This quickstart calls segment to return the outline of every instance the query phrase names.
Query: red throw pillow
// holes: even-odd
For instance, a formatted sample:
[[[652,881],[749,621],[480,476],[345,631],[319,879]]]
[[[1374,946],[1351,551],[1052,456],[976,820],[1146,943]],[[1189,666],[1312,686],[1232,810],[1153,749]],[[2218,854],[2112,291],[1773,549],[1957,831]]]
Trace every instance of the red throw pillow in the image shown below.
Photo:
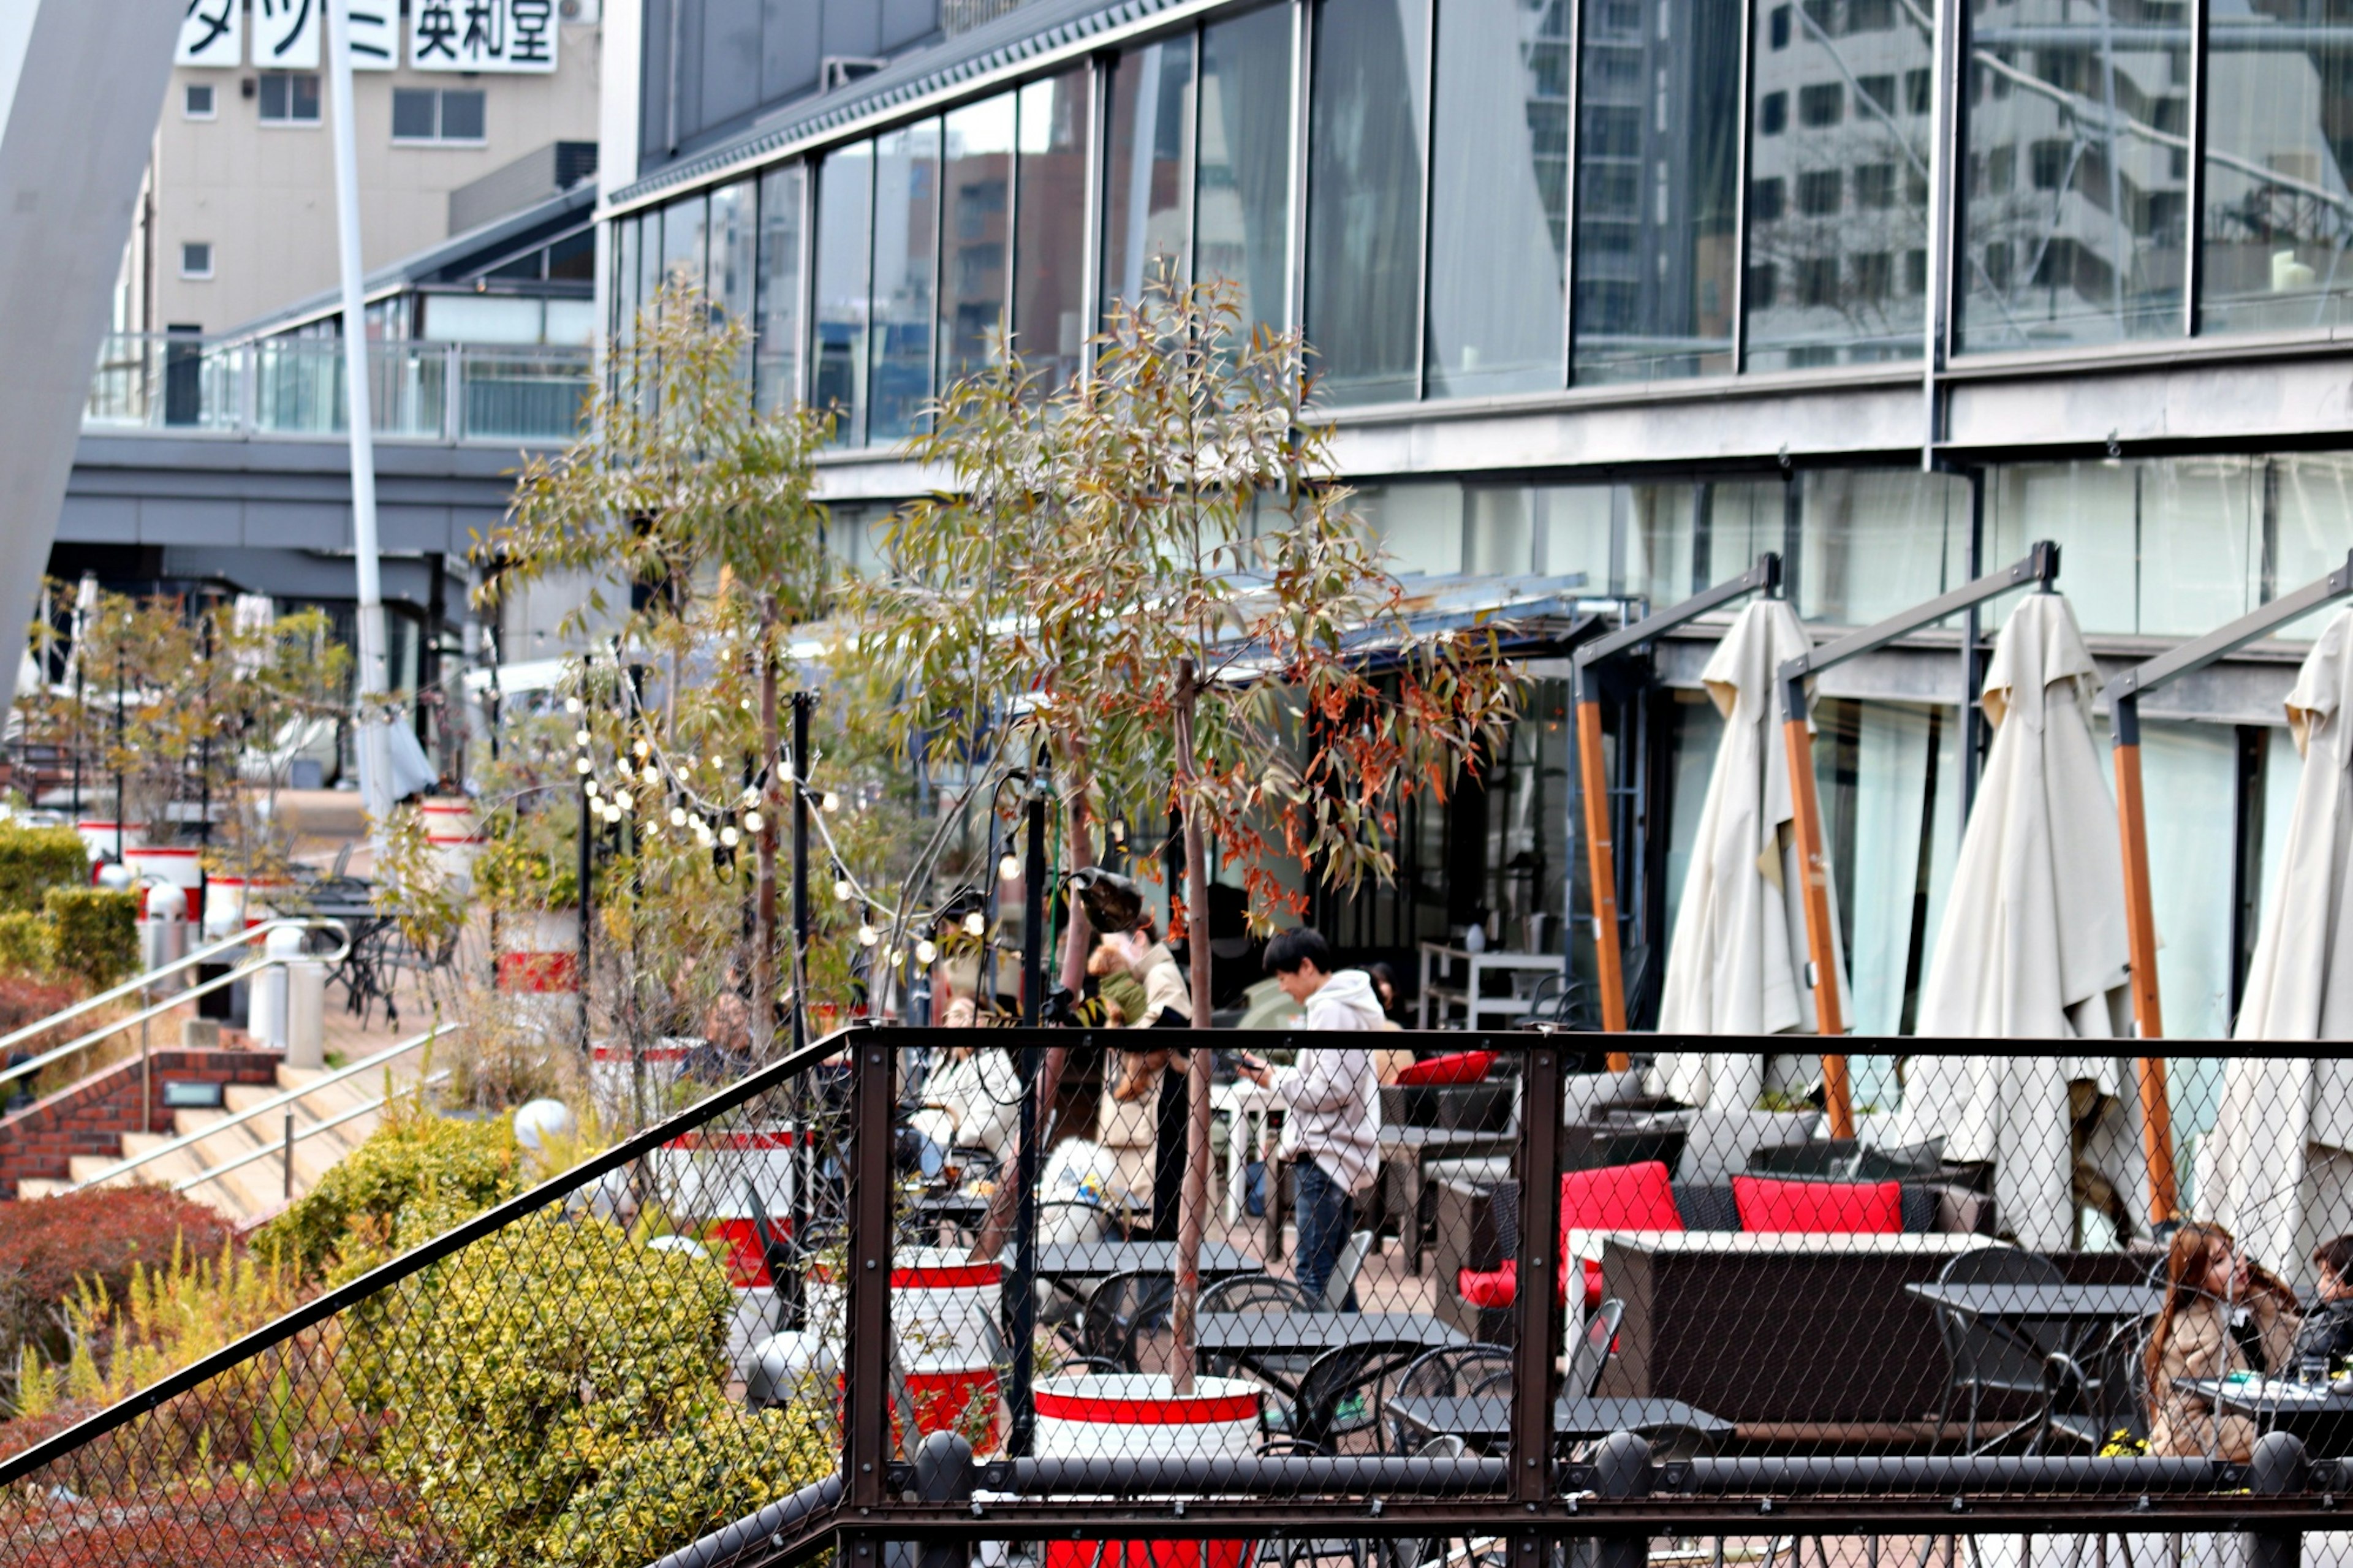
[[[1398,1072],[1395,1082],[1399,1086],[1437,1086],[1476,1083],[1484,1079],[1496,1058],[1495,1052],[1481,1050],[1451,1054],[1415,1063]]]
[[[1774,1179],[1738,1175],[1731,1182],[1742,1227],[1746,1232],[1796,1232],[1823,1234],[1899,1234],[1902,1230],[1901,1184],[1896,1182],[1868,1183]]]
[[[1686,1228],[1672,1198],[1670,1173],[1663,1162],[1650,1162],[1569,1173],[1561,1177],[1561,1224],[1564,1244],[1571,1229],[1680,1232]]]
[[[1459,1296],[1469,1305],[1484,1309],[1502,1309],[1513,1306],[1516,1296],[1516,1265],[1514,1260],[1492,1272],[1465,1268],[1458,1271],[1457,1289]],[[1599,1262],[1586,1258],[1582,1263],[1584,1308],[1590,1312],[1602,1300],[1602,1273]],[[1562,1275],[1560,1295],[1566,1300],[1566,1275]]]

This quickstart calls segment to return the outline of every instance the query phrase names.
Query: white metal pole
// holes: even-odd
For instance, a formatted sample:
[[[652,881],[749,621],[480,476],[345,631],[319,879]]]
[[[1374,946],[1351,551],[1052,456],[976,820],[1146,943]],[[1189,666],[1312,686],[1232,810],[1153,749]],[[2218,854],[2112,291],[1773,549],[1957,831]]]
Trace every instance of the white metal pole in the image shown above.
[[[357,750],[363,803],[374,827],[390,815],[388,721],[382,703],[388,683],[378,548],[368,356],[356,164],[355,104],[349,28],[349,0],[332,0],[326,5],[339,257],[343,299],[343,332],[358,600]]]

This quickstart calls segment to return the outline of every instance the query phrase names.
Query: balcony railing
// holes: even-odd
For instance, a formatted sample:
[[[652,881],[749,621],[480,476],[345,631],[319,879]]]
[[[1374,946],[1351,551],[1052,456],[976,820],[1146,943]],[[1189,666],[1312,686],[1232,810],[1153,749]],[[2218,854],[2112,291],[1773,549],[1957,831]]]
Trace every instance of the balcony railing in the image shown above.
[[[228,341],[190,335],[110,334],[102,344],[82,423],[89,432],[334,437],[347,430],[344,363],[340,340],[287,338]],[[376,435],[388,439],[451,443],[564,442],[577,435],[592,386],[593,357],[586,348],[396,342],[371,344],[371,412]]]

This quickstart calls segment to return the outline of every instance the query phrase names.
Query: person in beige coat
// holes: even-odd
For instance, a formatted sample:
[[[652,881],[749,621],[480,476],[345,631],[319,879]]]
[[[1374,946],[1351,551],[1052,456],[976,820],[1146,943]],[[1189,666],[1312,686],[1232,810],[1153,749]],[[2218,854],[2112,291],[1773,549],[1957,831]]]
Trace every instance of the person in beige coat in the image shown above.
[[[2235,1372],[2274,1373],[2286,1370],[2301,1319],[2296,1297],[2284,1282],[2240,1253],[2230,1232],[2211,1223],[2192,1223],[2175,1232],[2168,1253],[2165,1300],[2144,1352],[2150,1403],[2150,1451],[2158,1456],[2247,1461],[2261,1429],[2247,1416],[2216,1413],[2208,1402],[2181,1385],[2192,1380],[2217,1380]],[[2261,1359],[2259,1365],[2249,1355],[2242,1331]]]

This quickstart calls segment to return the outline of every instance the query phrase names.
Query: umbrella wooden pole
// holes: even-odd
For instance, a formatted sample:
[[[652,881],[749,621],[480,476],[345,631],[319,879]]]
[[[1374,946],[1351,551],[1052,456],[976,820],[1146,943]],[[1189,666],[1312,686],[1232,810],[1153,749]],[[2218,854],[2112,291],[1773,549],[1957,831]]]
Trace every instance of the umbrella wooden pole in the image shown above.
[[[1627,1025],[1616,888],[1616,877],[1599,703],[1580,693],[1577,715],[1580,777],[1603,1026],[1609,1033],[1625,1033]],[[1612,1050],[1607,1058],[1610,1071],[1625,1071],[1631,1064],[1627,1053]]]
[[[2126,694],[2113,703],[2114,756],[2125,890],[2130,990],[2137,1037],[2144,1040],[2163,1038],[2158,972],[2136,697]],[[2145,1056],[2136,1059],[2152,1226],[2179,1216],[2166,1062],[2161,1057]]]
[[[1832,944],[1826,854],[1811,754],[1811,737],[1801,705],[1792,704],[1783,730],[1792,787],[1793,813],[1800,861],[1801,893],[1819,1033],[1825,1040],[1842,1037],[1845,1032],[1838,984],[1839,966]],[[1830,1136],[1852,1139],[1855,1130],[1846,1056],[1824,1052],[1821,1061]]]

